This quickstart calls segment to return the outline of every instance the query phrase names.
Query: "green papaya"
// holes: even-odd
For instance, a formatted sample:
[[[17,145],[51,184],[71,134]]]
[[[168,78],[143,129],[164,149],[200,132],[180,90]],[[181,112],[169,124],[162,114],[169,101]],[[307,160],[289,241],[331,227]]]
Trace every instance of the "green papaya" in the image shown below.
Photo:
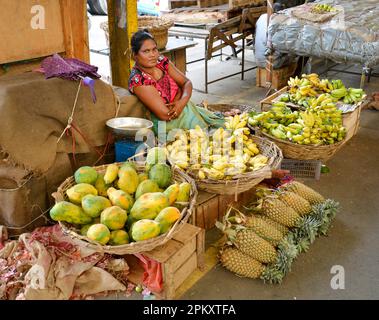
[[[93,185],[94,185],[97,179],[98,174],[96,170],[93,168],[89,166],[82,166],[75,171],[74,176],[75,182],[78,184],[83,183],[87,183]]]
[[[100,196],[96,196],[89,194],[82,198],[82,203],[81,201],[82,207],[83,209],[86,214],[94,218],[98,217],[103,210],[107,208],[112,206],[111,202],[107,198]]]
[[[159,163],[154,165],[153,165],[149,171],[149,179],[156,182],[160,188],[165,188],[169,186],[171,182],[172,176],[171,168],[167,164],[163,164]]]
[[[169,206],[169,202],[167,196],[163,193],[157,192],[152,193],[146,193],[142,195],[137,199],[132,208],[130,212],[130,216],[135,220],[146,219],[154,219],[158,214],[161,210]]]
[[[66,191],[66,193],[70,201],[76,204],[81,204],[82,198],[86,195],[90,194],[94,195],[98,195],[98,191],[97,190],[93,185],[85,183],[81,183],[73,186]]]
[[[80,207],[70,202],[66,201],[62,201],[57,203],[51,208],[50,213],[50,217],[55,221],[63,221],[74,224],[88,224],[92,222],[92,218],[86,214],[84,212]]]
[[[141,241],[153,238],[159,235],[160,233],[160,228],[159,223],[153,220],[145,219],[143,219],[138,221],[133,224],[131,234],[132,232],[132,238],[136,241]]]
[[[139,178],[137,173],[133,168],[129,167],[123,170],[121,175],[119,177],[118,183],[118,187],[122,190],[130,194],[131,194],[135,193],[139,183]]]
[[[159,187],[156,182],[148,179],[143,181],[138,185],[135,195],[136,200],[137,199],[142,195],[146,193],[158,192],[159,191]]]

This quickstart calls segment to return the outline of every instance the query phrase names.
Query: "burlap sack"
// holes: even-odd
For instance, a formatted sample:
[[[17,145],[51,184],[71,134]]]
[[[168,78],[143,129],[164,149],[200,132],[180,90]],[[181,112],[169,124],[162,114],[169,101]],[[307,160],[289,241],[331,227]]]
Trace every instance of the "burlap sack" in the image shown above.
[[[42,176],[35,176],[23,169],[16,167],[10,166],[4,163],[0,163],[0,225],[8,226],[9,235],[17,235],[45,224],[47,221],[42,212],[49,207],[46,189],[46,179]]]
[[[65,80],[54,78],[47,80],[40,74],[31,72],[10,77],[0,78],[0,151],[6,154],[13,163],[21,166],[33,172],[44,173],[52,166],[57,152],[69,153],[73,152],[80,153],[93,152],[90,145],[95,146],[102,146],[106,144],[107,132],[105,122],[115,116],[117,107],[115,94],[111,86],[98,79],[95,84],[95,90],[98,102],[93,103],[89,88],[85,86],[81,86],[73,119],[73,123],[81,132],[83,136],[73,129],[74,137],[65,135],[58,143],[58,139],[65,128],[72,111],[79,84],[79,82]]]

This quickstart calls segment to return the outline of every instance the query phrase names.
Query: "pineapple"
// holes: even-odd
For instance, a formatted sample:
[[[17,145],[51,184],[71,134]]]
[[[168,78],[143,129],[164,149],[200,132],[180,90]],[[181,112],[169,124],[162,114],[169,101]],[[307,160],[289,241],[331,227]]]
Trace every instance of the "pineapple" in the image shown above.
[[[263,263],[270,263],[275,261],[277,257],[277,253],[273,245],[272,245],[267,241],[258,236],[253,230],[246,228],[242,228],[235,233],[235,238],[230,239],[237,248],[243,253]]]
[[[246,218],[245,226],[253,230],[257,235],[266,240],[270,243],[275,246],[283,239],[284,235],[274,227],[266,222],[262,219],[258,217],[254,216],[250,216]]]
[[[280,192],[279,199],[287,205],[293,209],[301,216],[308,214],[312,211],[312,208],[309,202],[297,194],[293,192],[289,191],[285,192]]]
[[[275,221],[264,215],[255,215],[258,217],[262,220],[266,222],[268,224],[273,227],[280,232],[285,236],[289,231],[289,229],[285,226]]]
[[[285,186],[290,190],[308,201],[311,205],[317,204],[321,203],[325,201],[324,197],[314,190],[307,186],[299,182],[295,181],[294,181]]]
[[[260,262],[249,256],[242,253],[242,252],[235,248],[229,247],[225,247],[221,252],[220,259],[223,266],[230,271],[235,273],[240,276],[245,277],[252,278],[254,279],[259,278],[263,271],[264,267]]]
[[[267,198],[263,200],[262,207],[262,213],[264,214],[273,220],[284,225],[288,227],[294,227],[299,220],[300,220],[300,216],[296,212],[295,210],[288,206],[277,198]]]

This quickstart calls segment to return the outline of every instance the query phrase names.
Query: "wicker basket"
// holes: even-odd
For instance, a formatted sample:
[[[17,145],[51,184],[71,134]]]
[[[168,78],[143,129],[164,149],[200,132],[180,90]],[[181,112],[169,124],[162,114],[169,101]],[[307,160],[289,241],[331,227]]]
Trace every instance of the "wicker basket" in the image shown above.
[[[186,207],[182,210],[180,218],[175,223],[167,233],[151,239],[137,242],[132,242],[128,244],[116,246],[102,245],[84,236],[80,235],[79,230],[72,225],[64,222],[59,222],[62,228],[65,233],[78,241],[80,241],[83,246],[90,248],[98,252],[102,252],[119,255],[131,254],[149,251],[156,247],[164,244],[173,237],[174,234],[181,230],[188,220],[195,206],[197,195],[197,190],[194,181],[184,173],[173,167],[173,180],[180,183],[183,182],[187,182],[191,184],[190,199]],[[66,191],[75,184],[74,177],[71,176],[64,181],[58,188],[57,192],[53,194],[56,202],[67,200]],[[107,165],[102,165],[95,168],[98,173],[105,173]],[[145,171],[145,165],[140,163],[135,162],[139,173]]]
[[[173,26],[173,22],[169,20],[160,17],[144,16],[138,16],[138,30],[145,30],[149,32],[154,38],[157,44],[158,50],[162,50],[166,47],[168,40],[168,29]],[[109,33],[108,22],[106,21],[100,24],[100,28],[104,30],[108,46],[109,46]]]
[[[232,180],[199,179],[195,173],[189,171],[188,173],[195,181],[198,189],[211,193],[231,195],[235,195],[249,190],[266,178],[271,178],[271,173],[273,169],[279,168],[283,157],[281,150],[274,143],[267,139],[256,136],[251,136],[251,138],[257,145],[263,155],[267,156],[269,160],[266,166],[255,171],[246,172],[238,175],[232,176]],[[174,163],[169,159],[170,163],[174,166]]]
[[[213,112],[219,112],[223,113],[231,110],[232,109],[237,109],[241,111],[242,112],[248,112],[255,111],[255,108],[251,106],[247,105],[227,104],[210,104],[203,102],[202,103],[200,106]]]
[[[319,160],[326,161],[330,159],[345,143],[345,139],[337,143],[330,145],[302,145],[279,139],[272,136],[268,134],[263,132],[257,128],[250,128],[255,130],[256,135],[264,137],[274,142],[282,151],[284,157],[289,159],[306,160]]]

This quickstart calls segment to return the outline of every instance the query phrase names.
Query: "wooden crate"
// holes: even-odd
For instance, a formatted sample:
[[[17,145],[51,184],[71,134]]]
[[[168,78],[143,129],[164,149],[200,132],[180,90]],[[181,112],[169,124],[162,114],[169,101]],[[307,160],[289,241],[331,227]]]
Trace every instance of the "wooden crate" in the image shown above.
[[[156,248],[151,251],[142,253],[143,255],[160,263],[162,268],[163,288],[162,292],[153,292],[158,299],[175,299],[177,290],[189,276],[193,272],[198,268],[200,269],[204,268],[205,230],[187,223],[174,237],[165,244]],[[140,265],[137,257],[133,255],[124,256],[130,268],[130,273],[128,276],[129,281],[135,284],[142,284],[144,270]]]
[[[55,53],[59,53],[67,57],[74,57],[89,63],[89,57],[88,35],[87,16],[87,4],[85,0],[43,0],[39,1],[31,0],[16,1],[0,0],[0,17],[1,21],[0,28],[0,64],[7,64],[6,68],[0,68],[0,76],[4,74],[15,74],[32,70],[39,66],[41,59]],[[39,14],[44,16],[45,28],[43,29],[43,25],[32,23],[38,20]],[[31,12],[32,8],[38,9],[42,7],[44,11],[39,10]],[[38,30],[37,26],[42,28]]]
[[[255,195],[256,187],[237,195],[223,195],[208,193],[203,191],[199,191],[198,199],[196,207],[191,217],[190,223],[206,230],[212,229],[215,225],[216,221],[222,221],[224,215],[230,204],[237,208],[241,208],[242,206],[247,204],[255,199]]]
[[[272,102],[273,100],[282,94],[286,92],[287,92],[288,88],[289,87],[285,86],[271,95],[260,101],[260,106],[262,111],[267,111],[271,108]]]
[[[197,6],[197,0],[169,0],[169,9],[173,9],[187,7]]]
[[[352,138],[358,132],[360,120],[360,116],[362,107],[362,105],[358,106],[354,111],[349,113],[343,114],[343,126],[346,127],[347,132],[345,140],[346,142]]]
[[[296,69],[298,63],[294,63],[290,65],[279,69],[274,69],[272,75],[272,89],[278,90],[286,86],[289,79],[294,73]],[[266,74],[267,72],[265,68],[257,68],[256,71],[256,86],[261,87],[267,87],[266,80]]]
[[[228,4],[229,0],[197,0],[198,6],[200,8],[213,7],[222,5],[227,4]]]
[[[229,0],[229,7],[230,9],[245,6],[262,6],[266,4],[266,1],[264,0]]]

